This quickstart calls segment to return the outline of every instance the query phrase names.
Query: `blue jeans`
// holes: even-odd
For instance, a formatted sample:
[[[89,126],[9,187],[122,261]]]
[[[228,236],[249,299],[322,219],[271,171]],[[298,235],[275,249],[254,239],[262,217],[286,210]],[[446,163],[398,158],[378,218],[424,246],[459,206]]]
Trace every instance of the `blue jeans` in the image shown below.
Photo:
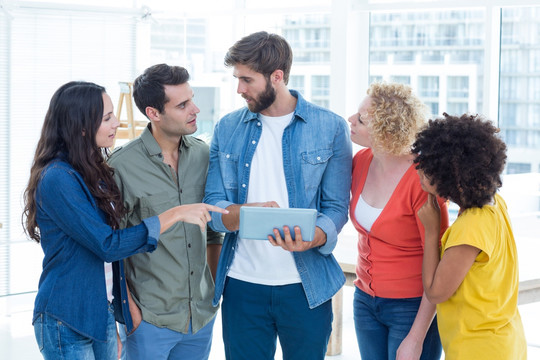
[[[280,286],[268,286],[246,282],[228,277],[225,286],[222,307],[223,336],[226,358],[232,360],[273,360],[277,344],[276,342],[278,335],[282,350],[284,360],[323,360],[325,355],[331,330],[332,314],[331,299],[314,309],[309,308],[303,288],[300,283]]]
[[[58,320],[42,312],[34,323],[34,330],[36,339],[41,353],[45,360],[55,360],[59,359],[72,360],[116,360],[118,357],[116,329],[112,306],[109,307],[107,334],[107,342],[96,341],[78,333]]]
[[[199,360],[208,359],[210,352],[212,341],[213,328],[215,316],[211,321],[195,334],[192,333],[191,322],[189,326],[188,333],[184,334],[167,328],[160,328],[143,320],[135,331],[126,338],[125,346],[126,358],[130,360],[145,360],[149,359],[156,360]]]
[[[394,360],[399,346],[409,332],[414,321],[421,301],[421,297],[414,298],[396,299],[373,297],[355,287],[354,302],[354,319],[357,339],[362,359],[377,360]],[[435,317],[425,337],[421,360],[440,360],[442,349]]]

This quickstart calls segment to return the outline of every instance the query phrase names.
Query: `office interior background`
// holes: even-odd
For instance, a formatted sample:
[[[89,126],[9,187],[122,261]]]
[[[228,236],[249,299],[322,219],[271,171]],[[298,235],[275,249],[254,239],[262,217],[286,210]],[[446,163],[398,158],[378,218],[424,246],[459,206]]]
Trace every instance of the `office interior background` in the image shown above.
[[[41,268],[42,252],[40,246],[26,238],[21,227],[22,193],[27,182],[32,159],[50,97],[61,84],[71,80],[87,80],[106,86],[116,108],[120,92],[119,82],[130,82],[148,66],[162,62],[186,67],[192,76],[190,82],[195,91],[195,101],[200,109],[197,135],[209,142],[214,125],[221,116],[245,104],[237,92],[231,69],[224,68],[223,58],[228,48],[244,35],[261,30],[278,33],[289,41],[295,55],[288,87],[299,90],[308,100],[330,109],[346,118],[356,111],[370,82],[385,80],[409,84],[428,106],[432,118],[443,114],[481,113],[496,122],[508,147],[508,160],[501,191],[508,203],[520,255],[521,280],[539,279],[540,272],[535,255],[540,249],[540,0],[416,0],[276,0],[270,1],[242,0],[198,1],[136,0],[40,0],[30,1],[0,0],[0,300],[36,292]],[[342,234],[350,251],[355,253],[354,230],[347,226]],[[526,334],[529,346],[540,348],[540,334]],[[13,312],[13,302],[3,301],[0,313]],[[135,119],[145,120],[135,107]]]

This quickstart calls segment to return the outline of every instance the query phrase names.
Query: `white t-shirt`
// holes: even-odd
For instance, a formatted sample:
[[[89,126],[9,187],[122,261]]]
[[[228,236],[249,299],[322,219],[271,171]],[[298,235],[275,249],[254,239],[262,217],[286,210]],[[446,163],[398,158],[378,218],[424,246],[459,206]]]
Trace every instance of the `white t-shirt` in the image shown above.
[[[357,221],[365,230],[369,232],[374,223],[377,219],[381,213],[383,209],[373,207],[364,201],[360,194],[354,214]]]
[[[292,119],[293,113],[280,117],[270,117],[259,115],[262,123],[262,133],[251,164],[244,165],[251,167],[247,199],[247,203],[257,202],[276,201],[283,208],[288,208],[289,201],[288,196],[283,165],[282,140],[284,130]],[[292,253],[279,247],[275,247],[267,240],[246,240],[239,238],[235,255],[228,274],[230,277],[248,282],[266,285],[283,285],[297,283],[301,281]]]
[[[112,303],[113,297],[113,293],[112,295],[113,287],[113,271],[112,264],[105,261],[104,265],[105,275],[105,279],[107,295],[107,300]]]

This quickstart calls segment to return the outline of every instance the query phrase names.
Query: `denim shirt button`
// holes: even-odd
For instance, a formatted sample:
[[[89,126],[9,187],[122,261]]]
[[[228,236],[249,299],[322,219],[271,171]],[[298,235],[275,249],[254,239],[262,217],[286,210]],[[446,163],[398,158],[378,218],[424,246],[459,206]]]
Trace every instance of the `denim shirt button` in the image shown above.
[[[242,184],[242,187],[245,188],[246,186],[246,184]]]
[[[320,161],[321,159],[320,155],[319,157],[318,155],[317,160]]]
[[[253,139],[252,144],[256,144],[256,141],[254,140]]]
[[[261,126],[261,122],[257,122],[257,126]]]
[[[247,163],[246,162],[245,167],[249,167],[249,163]]]
[[[227,153],[226,158],[230,158],[230,154],[228,154]]]

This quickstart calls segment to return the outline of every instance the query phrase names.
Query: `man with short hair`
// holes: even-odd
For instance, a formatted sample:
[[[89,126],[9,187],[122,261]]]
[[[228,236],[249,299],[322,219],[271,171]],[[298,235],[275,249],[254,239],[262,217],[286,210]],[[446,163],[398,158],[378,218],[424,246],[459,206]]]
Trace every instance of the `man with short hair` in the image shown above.
[[[347,220],[351,174],[352,151],[348,127],[344,119],[329,111],[308,102],[297,92],[286,87],[292,62],[292,52],[288,43],[279,35],[258,32],[242,38],[230,48],[225,58],[225,64],[233,68],[233,76],[238,79],[238,92],[246,101],[247,107],[226,115],[216,124],[210,151],[210,164],[206,187],[204,202],[229,210],[227,215],[212,214],[211,227],[226,234],[218,268],[214,305],[218,304],[223,294],[222,312],[223,334],[227,359],[239,360],[246,359],[273,359],[278,336],[285,359],[310,360],[324,359],[331,328],[332,316],[331,298],[344,284],[345,278],[332,253],[337,241],[337,235]],[[276,229],[272,240],[258,241],[238,238],[240,206],[263,206],[289,208],[312,208],[318,210],[314,240],[302,241],[301,229],[283,228],[283,238]],[[295,241],[291,236],[290,231],[295,231]]]
[[[160,236],[157,249],[142,256],[135,255],[125,260],[127,282],[131,293],[130,310],[135,331],[126,338],[126,353],[128,359],[189,359],[198,360],[209,358],[213,326],[217,308],[212,306],[214,287],[211,268],[215,271],[222,240],[220,234],[212,231],[205,233],[196,225],[178,222]],[[181,67],[159,64],[149,68],[135,80],[133,87],[134,100],[139,110],[151,121],[140,137],[113,152],[109,162],[115,170],[115,178],[122,193],[127,213],[121,226],[131,226],[139,223],[142,219],[178,205],[186,206],[186,216],[202,216],[191,208],[202,201],[208,166],[209,148],[203,141],[191,136],[197,129],[197,114],[199,110],[193,101],[193,92],[188,82],[189,76],[187,70]],[[211,263],[209,268],[207,256]]]

